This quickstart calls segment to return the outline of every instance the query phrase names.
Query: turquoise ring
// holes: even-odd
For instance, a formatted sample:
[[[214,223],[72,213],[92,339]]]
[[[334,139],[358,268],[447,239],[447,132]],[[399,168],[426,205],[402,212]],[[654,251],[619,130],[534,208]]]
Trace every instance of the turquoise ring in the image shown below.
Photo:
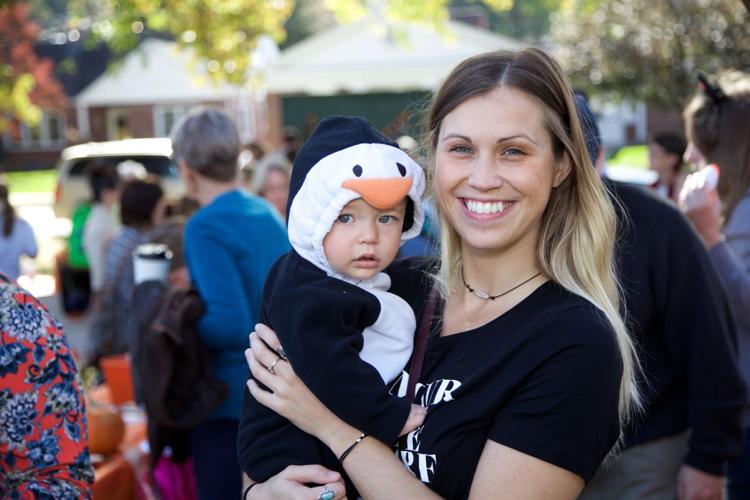
[[[336,493],[333,491],[329,490],[327,486],[323,484],[323,487],[324,491],[319,495],[318,500],[332,500],[336,497]]]

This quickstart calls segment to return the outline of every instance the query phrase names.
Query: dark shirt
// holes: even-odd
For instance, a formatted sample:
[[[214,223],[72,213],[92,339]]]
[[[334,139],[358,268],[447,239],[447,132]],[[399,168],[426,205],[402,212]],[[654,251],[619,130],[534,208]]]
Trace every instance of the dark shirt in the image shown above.
[[[478,462],[488,439],[570,471],[588,481],[620,435],[618,404],[622,365],[614,333],[604,315],[592,304],[551,282],[546,282],[508,312],[478,328],[444,337],[435,336],[436,325],[427,347],[423,369],[416,392],[416,402],[428,408],[424,425],[399,440],[397,454],[414,475],[444,498],[464,498],[468,496]],[[405,393],[407,380],[406,375],[391,388],[398,394]]]
[[[740,454],[742,443],[741,413],[746,398],[745,388],[738,369],[735,326],[721,282],[709,260],[703,245],[683,215],[671,204],[643,188],[610,181],[605,181],[629,217],[619,234],[617,254],[627,313],[627,324],[636,344],[647,381],[641,384],[646,411],[626,433],[625,443],[630,446],[673,435],[692,428],[688,453],[685,463],[710,473],[722,474],[726,461]]]

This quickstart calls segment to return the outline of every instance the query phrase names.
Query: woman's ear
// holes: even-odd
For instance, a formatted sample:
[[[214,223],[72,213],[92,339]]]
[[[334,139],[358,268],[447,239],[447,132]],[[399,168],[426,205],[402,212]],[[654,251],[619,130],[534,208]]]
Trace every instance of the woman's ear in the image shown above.
[[[553,188],[556,188],[567,178],[571,171],[572,165],[569,154],[566,152],[564,152],[562,158],[556,163],[554,176],[553,179]]]
[[[196,174],[188,165],[184,160],[178,158],[177,163],[180,173],[182,179],[186,188],[186,192],[190,193],[195,190],[196,182]]]

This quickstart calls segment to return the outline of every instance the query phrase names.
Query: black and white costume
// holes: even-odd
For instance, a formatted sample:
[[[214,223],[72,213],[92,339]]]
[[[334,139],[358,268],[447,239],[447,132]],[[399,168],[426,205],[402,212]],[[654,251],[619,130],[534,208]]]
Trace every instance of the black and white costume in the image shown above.
[[[323,249],[323,240],[347,203],[360,197],[375,207],[381,200],[370,195],[373,191],[395,200],[408,199],[402,241],[418,236],[424,217],[421,201],[425,183],[421,167],[364,119],[356,117],[330,117],[322,121],[297,156],[291,178],[288,229],[292,250],[275,264],[267,278],[260,319],[276,332],[297,374],[324,404],[345,421],[386,443],[395,441],[408,416],[411,404],[404,399],[390,396],[385,385],[399,375],[411,356],[416,322],[412,309],[407,302],[389,291],[391,280],[387,273],[379,273],[369,280],[359,281],[338,273],[330,266]],[[256,481],[264,481],[293,464],[319,464],[342,471],[336,458],[321,442],[298,429],[285,419],[256,402],[246,391],[238,442],[239,461],[243,471]]]

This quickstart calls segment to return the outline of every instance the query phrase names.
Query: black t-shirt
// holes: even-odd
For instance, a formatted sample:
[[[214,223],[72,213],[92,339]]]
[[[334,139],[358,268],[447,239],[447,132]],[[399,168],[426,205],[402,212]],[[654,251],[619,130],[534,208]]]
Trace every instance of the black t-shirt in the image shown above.
[[[618,399],[622,372],[622,364],[613,330],[603,314],[591,303],[548,281],[507,313],[476,329],[444,337],[433,335],[429,340],[422,372],[416,393],[416,401],[429,409],[424,425],[399,440],[396,453],[415,476],[445,498],[467,498],[482,450],[488,439],[571,471],[588,481],[619,437]],[[408,375],[403,375],[391,388],[394,393],[405,394]]]

